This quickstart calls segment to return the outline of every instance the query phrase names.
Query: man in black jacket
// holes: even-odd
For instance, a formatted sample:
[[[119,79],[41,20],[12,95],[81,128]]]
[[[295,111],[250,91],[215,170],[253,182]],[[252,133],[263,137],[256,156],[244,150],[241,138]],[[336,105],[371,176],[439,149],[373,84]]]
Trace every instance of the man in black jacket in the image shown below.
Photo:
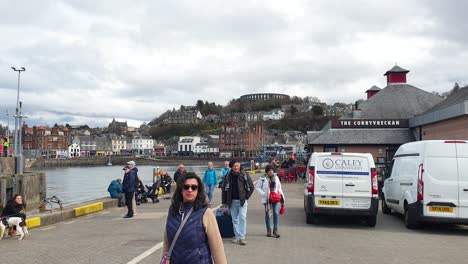
[[[188,172],[185,169],[183,164],[179,164],[178,169],[174,174],[174,180],[176,183],[177,185],[178,179],[184,174]]]
[[[248,201],[254,190],[254,186],[251,178],[249,174],[241,170],[240,162],[235,161],[230,171],[226,176],[222,186],[222,204],[229,206],[232,218],[234,229],[235,237],[231,242],[242,245],[246,245],[245,237],[246,233],[246,224]]]
[[[135,192],[136,182],[136,172],[127,166],[123,168],[123,169],[125,173],[122,185],[123,192],[125,193],[125,200],[128,210],[127,214],[123,217],[126,218],[132,218],[134,214],[133,207],[133,200]]]

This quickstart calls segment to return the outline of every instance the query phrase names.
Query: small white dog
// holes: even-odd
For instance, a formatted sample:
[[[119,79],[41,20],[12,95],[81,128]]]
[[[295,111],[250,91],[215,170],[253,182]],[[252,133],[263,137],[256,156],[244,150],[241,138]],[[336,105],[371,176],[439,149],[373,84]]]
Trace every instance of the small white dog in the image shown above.
[[[20,217],[10,217],[8,218],[1,218],[0,225],[1,232],[0,237],[0,241],[5,235],[5,238],[8,233],[7,227],[8,228],[9,227],[16,226],[16,231],[20,236],[21,237],[17,240],[22,240],[25,235],[29,233],[28,232],[25,221]]]

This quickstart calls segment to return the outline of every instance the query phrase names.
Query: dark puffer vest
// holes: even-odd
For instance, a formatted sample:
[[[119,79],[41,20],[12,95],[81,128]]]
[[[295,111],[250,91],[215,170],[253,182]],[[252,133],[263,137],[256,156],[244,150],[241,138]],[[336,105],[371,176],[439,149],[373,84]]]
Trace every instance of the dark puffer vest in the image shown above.
[[[208,244],[207,236],[203,224],[203,216],[207,208],[205,207],[192,212],[181,232],[177,240],[171,255],[171,264],[205,264],[212,263],[211,254]],[[168,242],[168,250],[182,221],[180,214],[173,216],[171,209],[169,209],[166,230],[166,234]],[[193,205],[193,204],[186,204],[184,207],[184,214],[185,216]]]

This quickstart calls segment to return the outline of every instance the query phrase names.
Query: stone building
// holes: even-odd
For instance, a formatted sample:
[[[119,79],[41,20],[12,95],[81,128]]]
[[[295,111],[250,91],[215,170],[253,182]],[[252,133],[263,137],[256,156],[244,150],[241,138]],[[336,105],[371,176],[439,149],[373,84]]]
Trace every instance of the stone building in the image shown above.
[[[424,113],[409,120],[410,127],[415,131],[416,139],[421,140],[438,140],[453,139],[468,140],[468,86],[465,87],[451,93],[446,99]]]
[[[343,116],[338,119],[330,121],[321,131],[307,131],[309,149],[313,152],[367,152],[372,154],[378,167],[390,162],[399,145],[416,140],[417,135],[410,127],[409,120],[424,113],[441,102],[443,98],[406,83],[406,76],[409,71],[396,66],[384,74],[387,78],[387,86],[380,90],[374,89],[367,90],[368,99],[355,108],[352,113]]]
[[[253,127],[243,126],[236,126],[232,124],[223,126],[222,132],[219,136],[219,151],[220,155],[223,154],[222,156],[237,157],[254,157],[259,155],[262,151],[262,147],[265,143],[265,132],[263,126],[257,125]]]
[[[177,110],[174,109],[166,114],[167,115],[163,122],[168,123],[180,123],[184,124],[197,123],[203,118],[199,110],[198,110],[194,107],[181,107],[181,109]]]
[[[109,124],[107,129],[107,133],[112,133],[120,136],[121,135],[127,135],[128,131],[128,128],[127,121],[123,122],[116,121],[115,118]]]
[[[35,126],[30,129],[27,125],[23,125],[22,130],[22,140],[23,150],[26,157],[36,157],[40,156],[50,158],[57,158],[59,153],[65,153],[68,151],[69,143],[69,131],[67,127],[59,126],[55,126],[51,128],[43,126]]]
[[[249,94],[243,95],[239,98],[241,102],[253,102],[258,101],[277,100],[289,100],[290,96],[285,94],[271,93],[257,93],[253,94]]]

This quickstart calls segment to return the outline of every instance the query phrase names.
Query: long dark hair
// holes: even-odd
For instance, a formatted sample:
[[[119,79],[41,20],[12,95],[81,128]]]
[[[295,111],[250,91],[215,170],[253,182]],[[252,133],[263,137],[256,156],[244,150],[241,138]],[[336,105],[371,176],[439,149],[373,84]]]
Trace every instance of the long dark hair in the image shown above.
[[[9,204],[14,207],[22,207],[24,210],[26,207],[26,203],[25,205],[24,197],[20,194],[17,194],[13,195],[11,199],[6,203]],[[23,203],[22,204],[18,204],[16,203],[16,199],[18,196],[22,197],[23,201]]]
[[[194,211],[207,206],[208,205],[207,198],[205,191],[204,185],[200,177],[196,173],[192,172],[187,173],[182,175],[178,180],[177,187],[172,197],[171,202],[171,211],[173,215],[178,215],[180,208],[183,203],[183,198],[182,193],[184,184],[187,179],[196,179],[198,183],[198,192],[194,202]]]

